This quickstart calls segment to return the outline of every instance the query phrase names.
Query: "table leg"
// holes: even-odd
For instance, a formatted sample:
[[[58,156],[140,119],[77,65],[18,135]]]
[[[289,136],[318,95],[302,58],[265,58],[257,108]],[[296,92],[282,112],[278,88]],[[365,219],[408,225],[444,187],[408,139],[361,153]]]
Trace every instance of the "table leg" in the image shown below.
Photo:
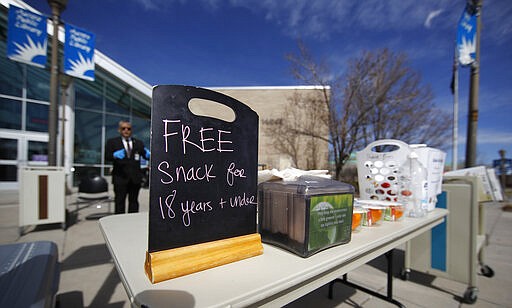
[[[403,304],[393,298],[393,291],[392,293],[393,285],[393,250],[389,250],[385,255],[387,260],[387,293],[388,294],[384,295],[375,291],[348,281],[347,274],[344,274],[342,279],[338,278],[334,280],[329,283],[329,291],[328,298],[331,299],[333,298],[333,288],[335,283],[339,282],[374,296],[396,305],[399,307],[405,307]]]

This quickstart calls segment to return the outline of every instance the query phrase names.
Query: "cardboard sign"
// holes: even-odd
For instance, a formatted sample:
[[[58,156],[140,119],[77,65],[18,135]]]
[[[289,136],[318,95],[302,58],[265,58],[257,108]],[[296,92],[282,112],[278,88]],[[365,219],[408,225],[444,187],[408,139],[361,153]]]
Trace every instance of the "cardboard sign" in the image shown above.
[[[151,129],[151,158],[149,232],[148,253],[256,233],[258,129],[258,115],[243,103],[217,92],[201,88],[182,86],[156,86],[153,90]],[[235,119],[231,122],[212,117],[195,115],[189,108],[189,102],[193,99],[201,99],[221,104],[230,108],[235,113]]]

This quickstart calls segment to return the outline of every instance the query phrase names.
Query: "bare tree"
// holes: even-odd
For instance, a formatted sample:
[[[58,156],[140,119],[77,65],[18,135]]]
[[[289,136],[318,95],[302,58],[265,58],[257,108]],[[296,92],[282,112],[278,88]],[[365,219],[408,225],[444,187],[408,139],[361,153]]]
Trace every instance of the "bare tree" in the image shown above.
[[[328,135],[325,116],[326,112],[324,105],[318,103],[318,97],[309,93],[306,95],[296,92],[287,99],[289,100],[282,113],[281,118],[275,121],[267,122],[263,128],[266,134],[271,135],[273,139],[273,145],[279,152],[288,156],[291,160],[293,166],[302,169],[318,169],[327,167],[319,165],[321,161],[326,161],[326,157],[321,158],[328,155],[319,149],[323,149],[328,141]]]
[[[343,168],[352,153],[373,141],[386,138],[399,139],[408,143],[425,143],[430,146],[443,148],[450,132],[450,117],[435,106],[432,93],[429,87],[421,83],[420,75],[408,66],[406,56],[401,53],[394,53],[386,49],[363,53],[361,57],[350,60],[345,74],[331,74],[327,65],[314,60],[303,43],[299,42],[299,53],[287,55],[293,74],[298,80],[307,84],[323,86],[323,94],[311,101],[296,105],[295,107],[322,106],[317,113],[309,115],[318,123],[322,122],[328,130],[328,137],[320,134],[306,125],[298,125],[305,123],[303,118],[294,119],[295,113],[288,110],[282,120],[279,133],[287,136],[287,140],[294,141],[292,135],[304,136],[328,142],[334,164],[334,177],[340,179]]]
[[[403,54],[395,54],[386,49],[373,52],[365,52],[361,58],[352,60],[349,65],[347,76],[348,83],[344,90],[343,106],[354,105],[358,107],[357,111],[363,116],[361,137],[364,144],[381,139],[398,139],[410,143],[426,143],[434,147],[442,147],[447,136],[450,132],[451,122],[450,117],[435,107],[431,90],[429,86],[421,84],[421,76],[407,66],[407,57]]]

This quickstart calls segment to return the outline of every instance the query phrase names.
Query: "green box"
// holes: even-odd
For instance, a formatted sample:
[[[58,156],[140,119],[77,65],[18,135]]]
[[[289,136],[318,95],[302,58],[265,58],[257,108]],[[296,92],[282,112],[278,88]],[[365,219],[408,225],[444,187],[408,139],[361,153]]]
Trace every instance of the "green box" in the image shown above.
[[[303,176],[294,181],[274,181],[261,183],[258,188],[258,229],[262,237],[263,242],[275,245],[288,250],[302,257],[307,257],[324,249],[349,242],[351,238],[351,229],[354,188],[348,184],[320,177]]]

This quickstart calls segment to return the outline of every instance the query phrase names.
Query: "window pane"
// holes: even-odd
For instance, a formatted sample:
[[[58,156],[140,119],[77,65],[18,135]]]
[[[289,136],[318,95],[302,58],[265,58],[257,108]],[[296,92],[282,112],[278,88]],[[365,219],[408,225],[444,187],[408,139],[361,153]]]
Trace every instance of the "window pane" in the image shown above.
[[[103,111],[103,97],[102,99],[103,88],[102,83],[104,82],[100,79],[96,78],[95,82],[89,82],[75,79],[76,91],[76,97],[75,106],[78,108],[83,108],[89,110]]]
[[[21,103],[22,102],[3,98],[0,98],[0,127],[10,129],[21,129]]]
[[[139,139],[139,140],[143,141],[144,145],[149,148],[150,136],[150,118],[144,118],[133,116],[132,120],[133,128],[133,135],[134,137]]]
[[[74,159],[75,163],[81,163],[92,164],[101,163],[101,151],[103,146],[101,141],[102,127],[102,113],[91,112],[80,110],[76,110],[75,117],[75,130]]]
[[[48,160],[48,146],[47,142],[29,141],[28,146],[28,160],[31,161],[42,161],[47,162]]]
[[[141,101],[134,97],[132,97],[132,115],[150,119],[150,113],[151,109],[150,108],[151,104],[151,100],[149,99],[145,101]]]
[[[18,153],[17,146],[17,139],[14,139],[0,138],[0,159],[5,160],[16,160],[17,158],[17,151]]]
[[[15,165],[0,165],[0,181],[13,181],[13,182],[17,181],[17,166]]]
[[[0,42],[0,94],[8,95],[17,96],[21,97],[22,93],[23,77],[23,68],[24,64],[11,60],[6,57],[7,52],[6,49],[6,42],[3,38]]]
[[[27,103],[27,117],[26,130],[33,131],[44,132],[48,132],[48,118],[49,106],[45,104],[31,103]]]
[[[42,68],[38,68],[31,66],[27,66],[27,84],[28,82],[27,91],[27,97],[31,99],[43,100],[44,101],[49,101],[50,85],[50,73]]]
[[[130,111],[130,96],[128,91],[123,91],[107,83],[106,111],[108,112],[128,115]]]
[[[119,124],[119,121],[123,120],[124,121],[129,121],[128,117],[116,116],[111,115],[107,115],[106,118],[105,128],[106,136],[106,140],[110,139],[111,138],[119,136],[118,128]]]

